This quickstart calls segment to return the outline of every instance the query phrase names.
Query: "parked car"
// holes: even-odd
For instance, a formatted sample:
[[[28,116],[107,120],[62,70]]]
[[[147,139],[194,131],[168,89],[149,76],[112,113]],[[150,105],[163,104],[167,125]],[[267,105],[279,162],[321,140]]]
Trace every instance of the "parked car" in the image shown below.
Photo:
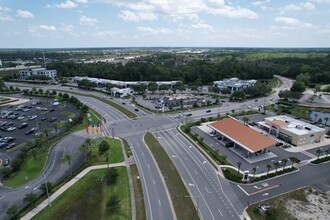
[[[183,115],[188,116],[192,116],[192,113],[186,113]]]
[[[29,126],[28,125],[27,123],[22,123],[18,128],[19,129],[21,129]]]
[[[206,113],[210,113],[212,111],[210,110],[206,110]]]
[[[54,109],[50,109],[50,112],[54,112],[56,110]]]
[[[8,146],[8,143],[4,142],[0,142],[0,148]]]
[[[14,124],[13,122],[9,122],[5,125],[8,126],[10,126]]]
[[[44,121],[48,119],[47,117],[43,117],[42,119],[41,117],[41,121]]]
[[[6,148],[7,150],[12,148],[16,146],[18,144],[14,143],[9,144]]]
[[[136,111],[139,111],[139,109],[137,108],[133,109]]]
[[[283,143],[282,142],[278,142],[274,145],[278,147],[283,145]]]
[[[11,161],[7,158],[8,159],[4,159],[3,166],[8,166],[10,162]]]
[[[10,132],[16,130],[16,127],[8,127],[7,130],[7,132]]]
[[[35,132],[35,130],[37,129],[33,128],[24,133],[27,135],[28,135]]]
[[[57,120],[57,118],[56,117],[52,117],[49,121],[49,122],[53,122]]]
[[[123,102],[121,103],[124,105],[127,103]]]
[[[230,143],[226,143],[225,147],[229,148],[230,147],[234,146],[234,142],[228,142]]]
[[[37,118],[37,115],[34,115],[30,116],[29,120],[32,120]]]
[[[178,115],[175,115],[174,118],[180,118],[182,116]]]
[[[9,143],[15,140],[15,137],[7,137],[3,138],[5,139],[7,143]]]

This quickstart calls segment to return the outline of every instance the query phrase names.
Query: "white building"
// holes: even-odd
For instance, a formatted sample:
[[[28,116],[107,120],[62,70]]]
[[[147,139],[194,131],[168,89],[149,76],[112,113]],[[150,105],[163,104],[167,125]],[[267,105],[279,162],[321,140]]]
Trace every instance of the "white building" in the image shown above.
[[[265,118],[263,122],[258,122],[259,127],[265,130],[270,134],[275,136],[279,138],[296,146],[307,144],[317,143],[323,141],[325,134],[326,130],[311,124],[307,123],[303,121],[292,118],[285,115],[276,116],[270,117]]]
[[[44,76],[52,78],[54,80],[57,75],[57,71],[55,70],[48,70],[45,68],[38,68],[34,69],[24,70],[19,71],[20,79],[24,79],[23,80],[30,78],[29,77],[37,75],[38,76]]]
[[[237,78],[232,78],[228,79],[224,79],[221,81],[214,81],[214,86],[220,88],[218,89],[223,89],[227,88],[231,90],[233,92],[243,90],[247,88],[255,85],[257,81],[258,80],[241,80]]]
[[[78,83],[80,81],[83,79],[84,79],[88,80],[97,84],[98,86],[103,87],[108,83],[115,85],[122,88],[126,88],[131,86],[132,85],[141,85],[139,84],[147,85],[151,82],[149,81],[129,81],[131,82],[126,81],[122,81],[105,79],[97,78],[85,77],[81,77],[75,76],[73,79],[73,81]],[[171,88],[172,88],[180,81],[157,81],[156,83],[158,86],[163,85],[167,85]]]
[[[115,87],[113,88],[111,88],[111,95],[117,97],[124,98],[122,97],[128,96],[133,94],[133,90],[132,90],[129,88],[120,89]]]

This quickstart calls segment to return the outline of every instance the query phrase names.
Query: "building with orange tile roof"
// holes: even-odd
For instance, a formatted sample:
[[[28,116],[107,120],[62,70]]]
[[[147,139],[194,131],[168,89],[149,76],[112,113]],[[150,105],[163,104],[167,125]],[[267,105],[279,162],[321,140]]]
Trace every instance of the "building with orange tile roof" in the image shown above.
[[[273,145],[277,143],[276,141],[256,131],[234,119],[230,118],[225,118],[225,119],[215,122],[209,125],[208,126],[224,137],[234,142],[235,146],[239,146],[251,153],[253,153],[264,150]]]

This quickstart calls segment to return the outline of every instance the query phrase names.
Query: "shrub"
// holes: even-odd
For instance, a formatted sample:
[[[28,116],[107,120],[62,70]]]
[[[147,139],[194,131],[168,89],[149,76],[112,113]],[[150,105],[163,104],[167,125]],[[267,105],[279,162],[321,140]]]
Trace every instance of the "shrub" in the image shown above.
[[[206,118],[202,118],[201,117],[200,122],[203,123],[207,122],[207,119]]]

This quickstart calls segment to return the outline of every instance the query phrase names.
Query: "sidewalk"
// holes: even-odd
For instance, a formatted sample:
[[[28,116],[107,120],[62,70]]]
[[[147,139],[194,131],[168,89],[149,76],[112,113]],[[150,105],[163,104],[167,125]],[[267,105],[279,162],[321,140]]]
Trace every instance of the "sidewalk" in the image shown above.
[[[88,173],[93,170],[102,169],[107,168],[108,166],[106,163],[105,165],[101,165],[93,166],[87,168],[74,177],[68,182],[50,196],[50,200],[51,202],[55,200],[57,198],[69,188],[77,182]],[[46,199],[35,208],[25,215],[21,220],[28,220],[32,218],[36,215],[43,209],[48,205],[48,199]],[[109,164],[109,167],[116,167],[123,166],[127,166],[125,162],[120,162],[122,163]]]

